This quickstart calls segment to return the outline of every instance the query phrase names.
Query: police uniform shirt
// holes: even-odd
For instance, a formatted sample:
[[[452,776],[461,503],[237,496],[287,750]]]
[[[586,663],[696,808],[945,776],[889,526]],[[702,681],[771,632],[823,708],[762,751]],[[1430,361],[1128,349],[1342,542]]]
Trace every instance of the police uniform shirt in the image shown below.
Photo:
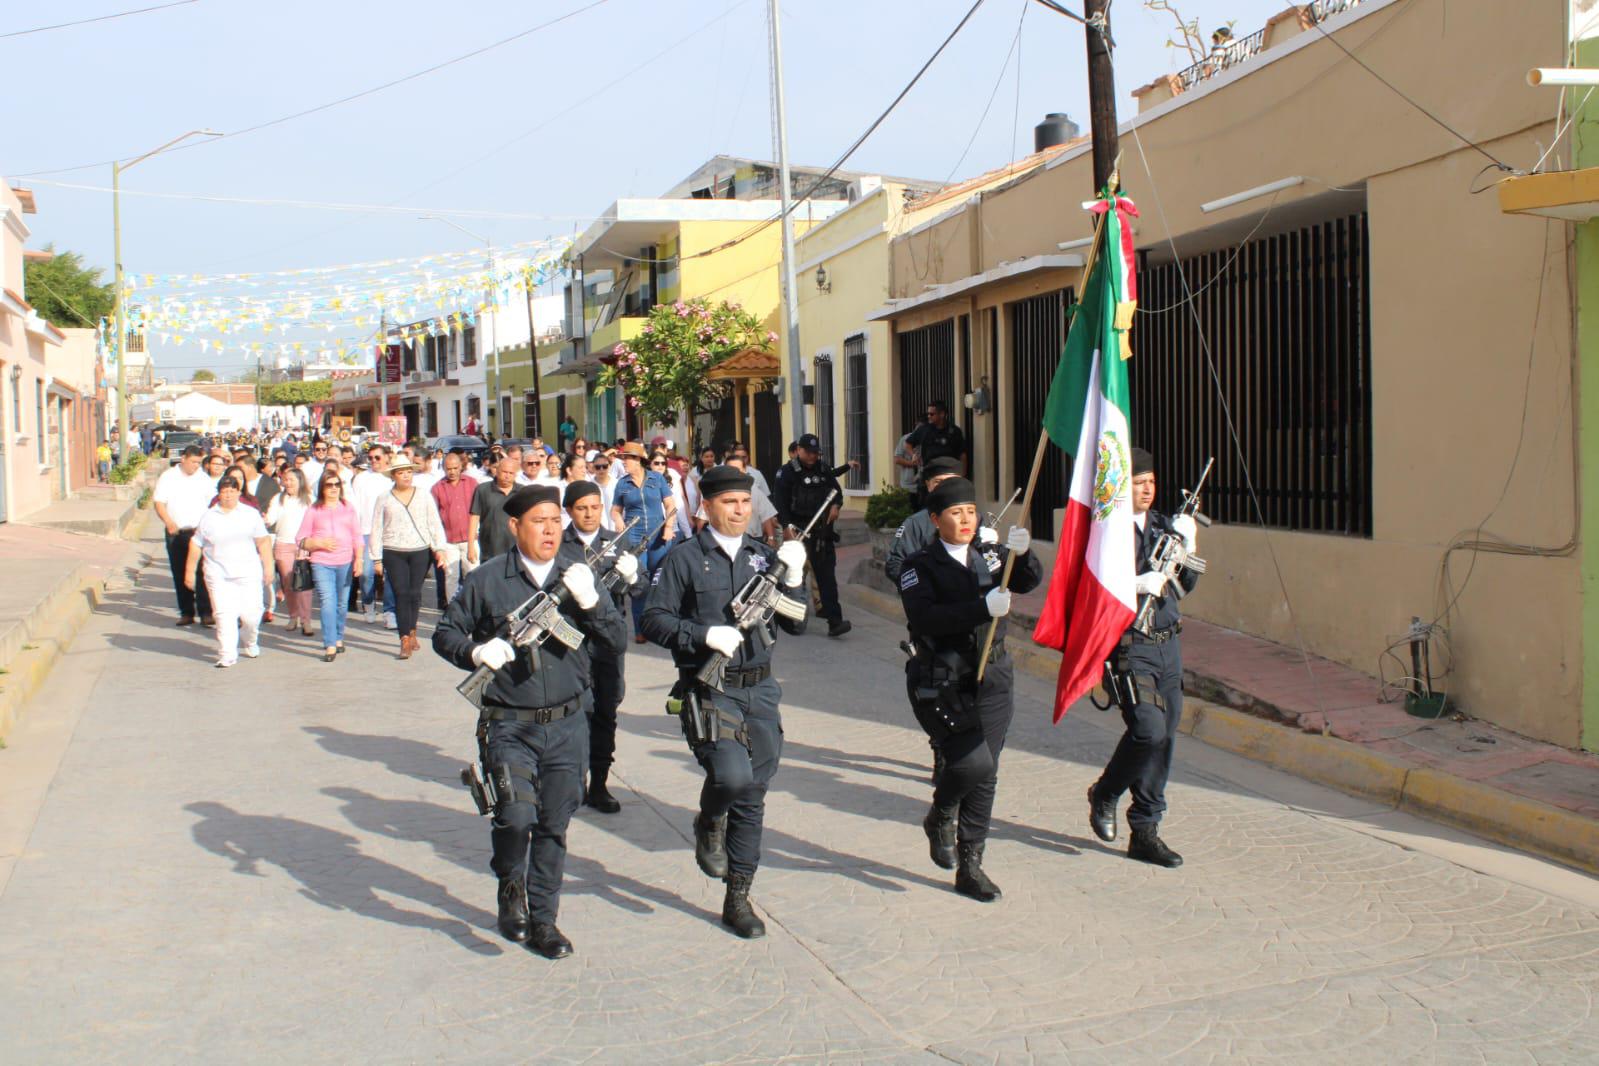
[[[671,549],[654,575],[641,622],[641,630],[648,640],[670,650],[678,668],[698,667],[709,654],[703,639],[711,626],[734,625],[730,602],[757,574],[768,572],[776,563],[776,551],[748,534],[742,536],[738,552],[731,559],[718,545],[713,528],[709,525]],[[728,661],[732,670],[752,669],[770,663],[770,650],[752,632],[746,634],[740,648]],[[775,614],[774,619],[785,631],[796,634],[803,632],[805,621],[792,621]]]
[[[516,708],[550,707],[568,703],[590,687],[592,650],[620,654],[627,641],[627,624],[610,597],[601,594],[594,608],[582,611],[564,592],[560,576],[570,565],[586,562],[579,548],[562,543],[542,584],[536,583],[513,543],[512,549],[478,567],[463,579],[459,591],[445,611],[433,635],[434,650],[463,670],[475,669],[470,655],[476,646],[502,634],[499,629],[508,615],[541,590],[563,598],[560,613],[586,637],[580,648],[571,649],[552,637],[537,649],[538,669],[534,671],[532,654],[523,648],[511,663],[497,671],[484,692],[485,704]]]
[[[978,635],[991,619],[984,596],[999,583],[1010,551],[1002,545],[967,545],[965,562],[959,561],[941,540],[936,540],[906,560],[899,581],[900,595],[912,637],[930,640],[936,652],[950,650],[976,655]],[[1035,553],[1030,551],[1016,558],[1007,587],[1014,592],[1024,594],[1036,588],[1042,581],[1042,568]],[[994,641],[996,648],[1006,635],[1008,618],[998,618]]]
[[[938,540],[938,534],[929,512],[924,509],[911,515],[899,527],[885,557],[884,570],[889,580],[897,585],[907,559]]]
[[[818,511],[830,491],[837,490],[842,494],[839,484],[831,469],[820,461],[807,465],[795,459],[781,471],[774,501],[781,524],[803,529]]]
[[[924,422],[910,435],[909,442],[918,449],[920,461],[924,465],[933,459],[943,457],[960,458],[967,453],[967,444],[963,431],[953,421],[949,421],[943,429],[936,428],[931,422]]]
[[[1135,517],[1135,573],[1143,574],[1151,569],[1150,559],[1162,535],[1172,531],[1172,520],[1164,514],[1151,509],[1142,516]],[[1176,584],[1168,583],[1167,590],[1158,598],[1151,625],[1154,631],[1170,629],[1180,621],[1180,613],[1177,601],[1196,586],[1199,575],[1187,569],[1181,569]],[[1136,522],[1139,517],[1145,519],[1141,525]]]
[[[603,551],[618,536],[615,532],[600,528],[591,534],[582,534],[574,525],[568,524],[563,532],[563,543],[575,546],[581,553],[584,549],[596,555]],[[637,588],[640,582],[636,582],[633,586],[625,585],[619,580],[611,592],[612,598],[619,608],[632,588]],[[608,567],[611,563],[607,562],[604,566]],[[597,573],[597,578],[604,575]]]

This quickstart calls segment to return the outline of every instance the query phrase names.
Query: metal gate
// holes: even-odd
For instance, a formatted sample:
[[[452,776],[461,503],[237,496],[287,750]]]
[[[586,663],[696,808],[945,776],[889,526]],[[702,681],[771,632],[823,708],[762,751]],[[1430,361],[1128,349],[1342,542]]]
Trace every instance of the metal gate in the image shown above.
[[[835,465],[839,462],[835,445],[834,420],[834,391],[833,364],[830,356],[818,355],[813,361],[814,404],[816,423],[815,432],[821,444],[821,455],[830,463]]]
[[[848,474],[844,487],[854,490],[868,489],[872,487],[871,475],[868,383],[869,379],[868,357],[863,334],[855,334],[844,340],[845,376],[845,421],[846,453],[842,459],[856,461],[860,465]]]
[[[896,439],[925,421],[926,404],[940,400],[949,405],[952,415],[956,411],[954,387],[955,322],[951,319],[902,333],[897,336],[900,370],[899,391],[900,419]]]
[[[1258,523],[1243,472],[1247,461],[1267,527],[1371,537],[1372,533],[1369,282],[1366,215],[1361,213],[1249,242],[1229,267],[1229,250],[1184,259],[1182,266],[1220,381],[1212,377],[1175,263],[1140,271],[1140,307],[1132,339],[1135,355],[1129,365],[1135,441],[1154,452],[1159,472],[1157,506],[1168,510],[1211,455],[1217,460],[1203,494],[1207,513],[1222,521]],[[1231,412],[1241,448],[1234,446],[1220,398]]]
[[[1015,485],[1001,487],[1000,497],[1007,498],[1015,488],[1024,486],[1037,451],[1049,386],[1061,359],[1065,338],[1066,310],[1073,300],[1073,290],[1068,288],[1020,300],[1008,306],[1011,331],[1013,394],[1015,398],[1012,414]],[[1054,511],[1064,506],[1068,490],[1064,453],[1057,445],[1044,448],[1044,460],[1027,519],[1034,538],[1055,540]]]

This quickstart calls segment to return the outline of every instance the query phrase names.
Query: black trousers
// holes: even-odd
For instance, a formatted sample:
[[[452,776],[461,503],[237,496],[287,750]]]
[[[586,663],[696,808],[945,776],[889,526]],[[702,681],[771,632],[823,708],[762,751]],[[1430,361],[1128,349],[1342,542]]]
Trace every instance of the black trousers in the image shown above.
[[[814,538],[809,538],[804,542],[808,561],[816,583],[820,604],[818,615],[829,622],[840,621],[842,617],[836,574],[836,549],[829,530],[821,530]]]
[[[591,774],[606,773],[614,761],[615,745],[618,720],[617,711],[626,691],[624,670],[625,653],[613,656],[596,652],[592,659],[592,677],[593,706],[590,717],[589,766]]]
[[[180,613],[183,617],[211,616],[213,612],[203,573],[203,560],[197,565],[195,590],[188,589],[184,583],[185,566],[193,534],[193,529],[182,529],[177,534],[169,533],[165,534],[165,542]]]
[[[499,721],[489,723],[487,738],[488,761],[491,766],[503,763],[532,773],[537,782],[538,804],[518,801],[501,805],[494,813],[491,832],[493,872],[501,879],[526,878],[531,918],[536,922],[555,922],[566,853],[566,835],[569,823],[580,802],[587,741],[587,715],[579,713],[546,725]],[[527,787],[525,779],[515,778],[519,787]]]
[[[1129,649],[1128,658],[1132,673],[1140,676],[1140,685],[1147,685],[1143,678],[1154,677],[1164,709],[1145,699],[1130,710],[1123,708],[1125,732],[1094,790],[1101,801],[1116,801],[1129,790],[1133,798],[1126,818],[1131,828],[1157,827],[1166,808],[1165,789],[1169,778],[1182,712],[1182,668],[1179,642],[1175,639],[1159,644],[1137,642]]]
[[[987,839],[997,787],[998,764],[1014,713],[1013,664],[1007,655],[990,663],[976,694],[976,705],[979,727],[949,736],[934,745],[945,754],[945,767],[934,790],[933,803],[942,810],[958,809],[958,841],[962,843],[981,843]]]
[[[752,688],[729,688],[725,693],[710,691],[705,694],[716,707],[743,721],[751,744],[748,748],[731,734],[725,722],[720,740],[699,745],[692,751],[707,775],[701,794],[700,809],[708,817],[728,816],[725,841],[729,872],[753,876],[759,864],[766,792],[779,764],[784,741],[779,712],[780,686],[771,677]]]
[[[432,559],[431,550],[424,548],[407,551],[385,549],[382,557],[384,576],[393,588],[398,633],[403,634],[413,633],[417,627],[426,575]]]

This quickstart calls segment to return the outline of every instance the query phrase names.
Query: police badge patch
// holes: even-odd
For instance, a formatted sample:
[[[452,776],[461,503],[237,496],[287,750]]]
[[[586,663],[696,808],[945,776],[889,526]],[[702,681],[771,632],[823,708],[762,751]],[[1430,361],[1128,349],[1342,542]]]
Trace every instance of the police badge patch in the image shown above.
[[[919,577],[915,568],[911,567],[902,571],[899,587],[901,591],[906,591],[917,586],[919,582]]]
[[[982,553],[982,557],[987,565],[990,572],[998,572],[1002,567],[1002,563],[997,552],[993,550],[987,550]]]
[[[769,568],[770,562],[765,556],[759,555],[752,555],[749,561],[752,568],[756,573],[765,573]]]

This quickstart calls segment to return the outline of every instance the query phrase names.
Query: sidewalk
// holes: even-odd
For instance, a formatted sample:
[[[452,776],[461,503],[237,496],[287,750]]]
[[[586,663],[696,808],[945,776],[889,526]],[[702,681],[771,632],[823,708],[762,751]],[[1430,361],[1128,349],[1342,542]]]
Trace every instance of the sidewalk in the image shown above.
[[[1419,719],[1406,714],[1400,702],[1378,702],[1378,681],[1356,670],[1265,640],[1190,618],[1183,623],[1184,689],[1197,700],[1185,717],[1185,730],[1210,743],[1337,788],[1404,807],[1519,848],[1533,850],[1593,872],[1599,872],[1599,757],[1526,738],[1488,723],[1467,718]],[[901,618],[897,599],[878,571],[867,581],[870,544],[839,549],[839,568],[847,593],[860,606],[892,618]],[[1052,680],[1059,666],[1059,654],[1034,646],[1017,632],[1010,641],[1021,665]],[[1013,600],[1015,628],[1030,632],[1044,603],[1047,586]]]

